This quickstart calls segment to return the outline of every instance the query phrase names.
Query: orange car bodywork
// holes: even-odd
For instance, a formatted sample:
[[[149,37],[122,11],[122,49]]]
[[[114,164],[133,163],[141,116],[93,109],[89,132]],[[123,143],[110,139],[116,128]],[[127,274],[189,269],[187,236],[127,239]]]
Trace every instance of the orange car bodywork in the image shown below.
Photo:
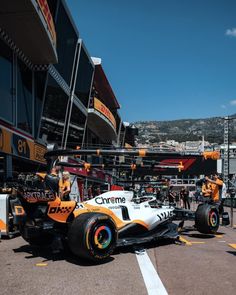
[[[56,201],[48,202],[49,207],[48,210],[48,216],[53,220],[62,223],[66,223],[68,219],[68,218],[72,213],[73,211],[73,217],[75,218],[80,215],[86,213],[93,212],[106,214],[107,215],[111,217],[114,222],[118,230],[119,229],[123,227],[129,223],[137,223],[141,225],[146,228],[148,228],[147,224],[141,220],[134,220],[131,222],[125,222],[123,221],[114,214],[112,210],[109,209],[104,207],[91,205],[86,203],[82,203],[77,205],[76,201],[61,201],[58,197],[54,200]],[[75,207],[78,206],[77,208]]]

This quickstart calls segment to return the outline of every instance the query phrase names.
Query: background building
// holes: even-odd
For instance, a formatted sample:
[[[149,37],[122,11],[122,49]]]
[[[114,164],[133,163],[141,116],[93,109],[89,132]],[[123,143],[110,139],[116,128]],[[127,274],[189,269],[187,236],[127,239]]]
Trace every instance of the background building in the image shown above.
[[[92,59],[74,23],[67,6],[64,0],[36,0],[12,1],[2,0],[0,10],[1,15],[0,22],[0,169],[0,176],[2,181],[14,176],[14,172],[33,172],[46,169],[46,164],[43,156],[49,143],[57,144],[58,147],[67,148],[105,146],[119,146],[122,121],[118,111],[120,107],[102,67],[100,59]],[[103,182],[111,181],[110,176],[102,171],[87,171],[79,169],[72,172],[84,178],[89,178]],[[97,161],[101,159],[93,159]]]

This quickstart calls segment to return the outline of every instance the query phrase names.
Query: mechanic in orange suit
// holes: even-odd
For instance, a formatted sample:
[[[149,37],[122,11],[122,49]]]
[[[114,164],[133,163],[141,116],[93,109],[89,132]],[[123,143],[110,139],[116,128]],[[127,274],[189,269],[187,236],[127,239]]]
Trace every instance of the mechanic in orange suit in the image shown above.
[[[66,171],[65,170],[62,174],[62,179],[60,179],[59,184],[59,191],[61,200],[65,201],[69,201],[70,200],[69,195],[71,190],[70,173]]]
[[[222,189],[223,183],[224,182],[220,179],[218,174],[216,172],[213,176],[213,179],[208,178],[210,177],[205,177],[206,180],[211,184],[212,192],[212,198],[213,202],[215,202],[216,203],[220,201],[220,189]]]
[[[212,186],[210,182],[206,180],[208,179],[210,179],[206,176],[203,181],[203,183],[201,189],[203,197],[208,198],[212,198]]]

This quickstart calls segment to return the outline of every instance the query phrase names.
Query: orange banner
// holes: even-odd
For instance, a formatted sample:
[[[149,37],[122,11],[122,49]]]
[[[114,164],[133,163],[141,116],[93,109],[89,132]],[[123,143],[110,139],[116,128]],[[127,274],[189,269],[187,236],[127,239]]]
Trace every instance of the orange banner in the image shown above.
[[[48,27],[48,29],[51,35],[54,45],[56,45],[56,33],[54,24],[53,20],[48,4],[46,0],[37,0],[37,2],[43,15]]]
[[[7,154],[11,154],[20,157],[26,158],[31,160],[34,161],[45,164],[46,160],[44,159],[44,155],[47,150],[45,146],[41,145],[30,139],[28,139],[20,134],[3,126],[0,126],[0,152],[6,153]]]
[[[94,109],[95,109],[105,116],[112,124],[114,127],[115,129],[116,127],[116,122],[115,118],[111,112],[101,101],[96,98],[94,98]]]

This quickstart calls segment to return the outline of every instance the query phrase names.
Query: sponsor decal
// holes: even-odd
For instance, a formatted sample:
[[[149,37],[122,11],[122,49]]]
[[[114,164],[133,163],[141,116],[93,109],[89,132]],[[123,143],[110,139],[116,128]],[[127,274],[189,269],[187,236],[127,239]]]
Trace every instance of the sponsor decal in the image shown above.
[[[51,192],[40,191],[38,192],[25,192],[23,193],[23,197],[27,202],[32,203],[48,201],[52,201],[55,200],[55,195]]]
[[[122,207],[118,206],[109,206],[108,209],[112,210],[116,209],[120,209]]]
[[[49,210],[48,214],[63,214],[70,213],[72,208],[73,207],[51,207]]]
[[[104,249],[108,247],[110,244],[112,240],[112,234],[110,228],[107,226],[103,225],[99,227],[98,227],[95,232],[94,237],[94,242],[96,246],[100,249]]]
[[[56,43],[56,33],[54,24],[52,16],[50,12],[49,7],[47,1],[48,0],[37,0],[38,4],[46,22],[47,23],[48,29],[53,40],[54,46]]]
[[[157,216],[161,221],[162,219],[162,218],[158,213]]]
[[[21,136],[14,134],[13,133],[12,142],[12,153],[15,155],[20,156],[26,158],[30,158],[30,148],[27,140]]]
[[[25,212],[22,206],[17,205],[16,207],[16,205],[14,206],[15,212],[15,214],[18,216],[26,214],[25,213]]]
[[[85,208],[83,204],[79,203],[77,203],[75,209],[81,209]]]
[[[34,158],[35,160],[40,162],[44,162],[46,163],[44,156],[45,152],[47,151],[45,147],[37,144],[35,144],[34,147]]]
[[[99,100],[95,97],[94,100],[94,109],[95,109],[105,116],[111,123],[116,129],[116,122],[115,118],[109,109]]]
[[[105,198],[100,196],[95,198],[95,202],[100,205],[105,204],[124,204],[126,200],[124,197],[113,197]]]
[[[171,158],[173,159],[167,159],[160,161],[160,164],[163,165],[179,165],[181,160],[183,168],[182,170],[185,171],[189,169],[190,169],[190,168],[196,161],[196,157],[194,158],[183,159],[181,158],[175,159]],[[165,168],[161,169],[164,170],[165,170]]]
[[[98,220],[107,220],[108,219],[107,216],[101,216],[96,219]]]
[[[46,151],[46,147],[40,144],[39,144],[32,140],[30,140],[25,137],[15,133],[15,131],[9,130],[8,129],[1,126],[0,129],[0,151],[10,154],[25,158],[42,163],[46,164],[46,160],[44,159],[44,155]]]
[[[90,210],[93,212],[98,212],[102,210],[99,208],[94,208]]]
[[[212,226],[213,227],[217,226],[218,222],[218,217],[215,211],[211,211],[209,215],[209,220],[208,225]]]
[[[161,213],[161,217],[158,213],[157,216],[161,219],[159,220],[166,219],[173,216],[173,212],[171,211],[166,211],[168,212]]]

